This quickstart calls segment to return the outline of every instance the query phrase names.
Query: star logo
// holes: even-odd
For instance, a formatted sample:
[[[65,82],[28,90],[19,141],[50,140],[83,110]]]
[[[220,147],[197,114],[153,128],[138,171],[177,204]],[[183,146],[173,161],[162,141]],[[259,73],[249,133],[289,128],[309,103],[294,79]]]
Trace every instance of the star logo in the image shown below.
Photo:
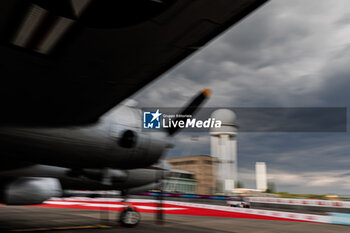
[[[157,119],[158,122],[159,120],[159,116],[163,115],[160,113],[159,114],[159,109],[156,109],[158,110],[154,113],[151,113],[151,114],[153,117],[151,121],[152,122]]]
[[[144,111],[143,114],[143,128],[146,129],[160,129],[161,127],[161,117],[162,113],[159,112],[159,110],[158,108],[156,112],[152,112]]]

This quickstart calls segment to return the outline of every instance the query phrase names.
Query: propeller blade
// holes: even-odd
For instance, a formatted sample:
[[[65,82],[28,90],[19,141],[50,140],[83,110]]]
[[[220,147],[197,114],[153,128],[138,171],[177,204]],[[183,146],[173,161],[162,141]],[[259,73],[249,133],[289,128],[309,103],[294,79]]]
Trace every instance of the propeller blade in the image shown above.
[[[183,108],[179,114],[182,115],[193,115],[201,106],[210,96],[211,94],[211,90],[209,89],[204,89],[200,91],[200,92],[187,106]],[[169,136],[171,136],[175,134],[180,128],[178,127],[170,127],[172,128],[168,128],[168,132]],[[184,116],[183,118],[179,117],[181,118],[176,118],[175,121],[186,120],[186,119]]]

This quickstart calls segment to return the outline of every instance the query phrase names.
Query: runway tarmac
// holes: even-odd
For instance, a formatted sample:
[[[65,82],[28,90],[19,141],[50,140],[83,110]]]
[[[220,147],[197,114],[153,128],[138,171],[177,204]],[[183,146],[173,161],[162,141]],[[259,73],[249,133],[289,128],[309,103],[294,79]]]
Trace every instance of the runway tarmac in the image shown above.
[[[0,206],[0,228],[1,232],[146,232],[144,233],[153,232],[181,233],[214,232],[257,232],[261,233],[266,232],[278,232],[291,233],[298,232],[302,233],[309,232],[316,232],[320,233],[327,232],[348,232],[350,227],[346,226],[326,224],[284,221],[249,219],[183,215],[170,214],[165,216],[166,219],[164,225],[157,225],[154,220],[155,216],[153,213],[141,213],[142,219],[141,223],[135,228],[127,229],[120,227],[115,221],[119,212],[111,212],[94,210],[36,207],[14,206]],[[111,221],[106,221],[108,217]]]

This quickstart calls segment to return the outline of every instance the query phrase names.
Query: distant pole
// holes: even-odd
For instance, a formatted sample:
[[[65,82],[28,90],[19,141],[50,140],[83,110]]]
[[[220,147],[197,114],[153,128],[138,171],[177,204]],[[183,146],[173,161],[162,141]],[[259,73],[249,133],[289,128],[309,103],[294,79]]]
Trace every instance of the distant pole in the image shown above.
[[[109,209],[108,205],[106,205],[106,209],[105,211],[101,205],[100,208],[100,220],[102,225],[105,224],[107,224],[108,226],[109,222]],[[105,194],[100,195],[103,197],[105,197]]]
[[[157,202],[156,219],[156,224],[162,225],[164,222],[163,204],[163,185],[164,173],[164,169],[163,169],[159,171],[161,172],[161,183],[159,188],[159,192],[157,198],[158,202]]]

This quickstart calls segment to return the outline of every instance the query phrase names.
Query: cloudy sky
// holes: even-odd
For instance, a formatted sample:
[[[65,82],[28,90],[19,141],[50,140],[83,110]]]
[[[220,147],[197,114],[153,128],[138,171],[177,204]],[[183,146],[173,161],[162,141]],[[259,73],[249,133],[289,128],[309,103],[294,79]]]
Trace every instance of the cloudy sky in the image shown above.
[[[183,106],[198,90],[210,87],[213,91],[213,95],[206,105],[212,107],[350,107],[350,1],[344,0],[293,0],[272,0],[211,42],[203,49],[168,72],[134,96],[140,106],[175,107]],[[247,188],[255,188],[254,167],[256,161],[263,161],[267,163],[269,180],[275,183],[278,191],[286,191],[296,193],[333,193],[350,195],[350,133],[240,133],[238,137],[238,155],[239,177]],[[175,138],[176,148],[169,151],[167,157],[171,157],[201,154],[210,154],[209,135],[205,133],[198,134],[180,133]],[[195,135],[198,140],[191,140]]]

